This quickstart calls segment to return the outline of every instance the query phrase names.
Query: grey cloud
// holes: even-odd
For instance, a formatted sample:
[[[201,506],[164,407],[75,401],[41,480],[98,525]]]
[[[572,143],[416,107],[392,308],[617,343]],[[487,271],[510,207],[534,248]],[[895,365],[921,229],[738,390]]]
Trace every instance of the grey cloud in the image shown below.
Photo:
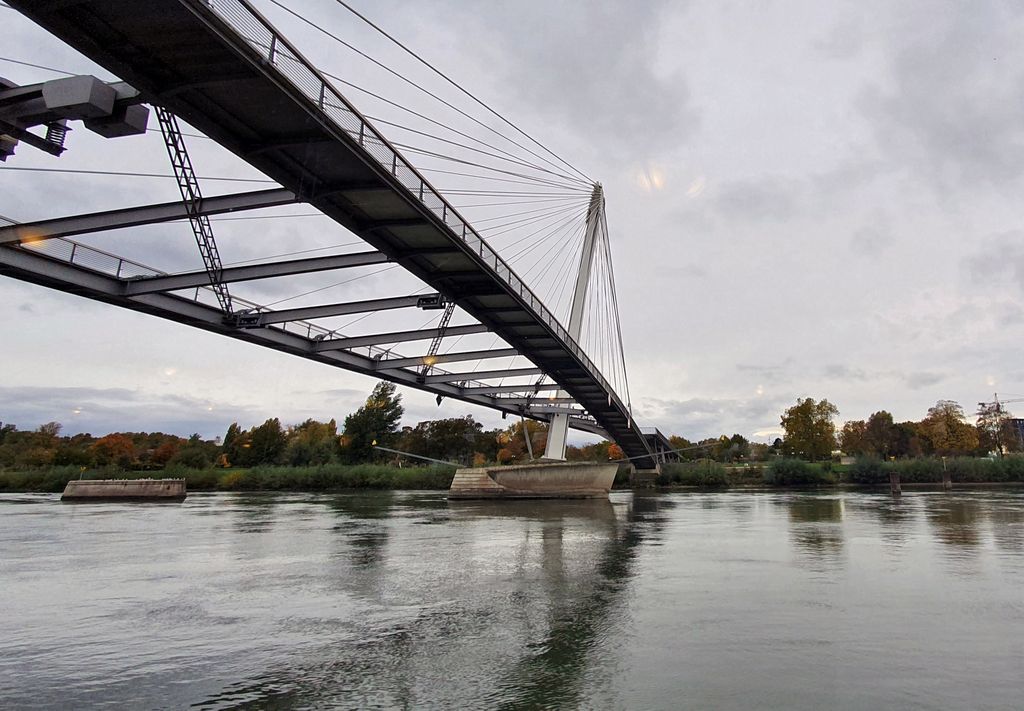
[[[891,83],[866,89],[860,99],[860,108],[872,124],[880,153],[913,173],[915,177],[944,192],[976,189],[983,185],[1001,189],[1024,174],[1024,82],[1019,71],[1021,19],[1007,15],[1003,6],[992,1],[966,4],[924,2],[902,7],[899,19],[891,29],[893,44],[890,50]]]
[[[840,364],[829,364],[824,367],[824,373],[826,377],[841,380],[845,380],[864,381],[868,379],[868,374],[862,369]]]
[[[684,264],[680,265],[658,265],[654,267],[654,272],[659,276],[676,279],[677,278],[685,279],[692,278],[702,279],[709,276],[708,270],[703,266],[696,264]]]
[[[249,409],[182,395],[150,393],[122,388],[52,387],[15,386],[0,388],[0,401],[5,402],[3,419],[24,429],[33,428],[44,422],[57,421],[63,423],[65,434],[88,432],[99,434],[130,429],[137,431],[163,431],[184,436],[197,432],[207,437],[222,435],[230,421],[243,419],[262,420],[259,414]]]
[[[751,180],[735,181],[724,185],[714,199],[715,206],[721,217],[729,219],[737,218],[755,221],[768,220],[783,221],[793,217],[797,210],[797,195],[800,187],[792,181],[775,178],[766,178],[755,181]]]
[[[1020,304],[1013,302],[1004,302],[997,304],[994,308],[994,315],[996,322],[1000,327],[1005,328],[1017,326],[1024,324],[1024,309]]]
[[[779,415],[785,408],[784,400],[776,398],[761,398],[745,400],[735,399],[709,399],[705,398],[673,399],[645,398],[638,406],[638,412],[651,421],[655,421],[663,431],[682,434],[691,440],[737,432],[749,438],[757,431],[777,425]]]
[[[827,58],[837,60],[846,60],[854,58],[861,53],[865,43],[865,28],[862,18],[855,17],[841,21],[834,25],[829,33],[815,42],[814,47],[821,55]]]
[[[320,390],[314,392],[317,394],[328,398],[346,400],[364,400],[371,392],[361,390],[346,388],[335,388],[334,389]],[[295,395],[303,395],[310,394],[310,391],[296,391]]]
[[[515,104],[532,106],[550,117],[566,122],[603,150],[640,162],[662,156],[685,142],[694,133],[699,121],[684,75],[660,76],[655,68],[661,19],[665,11],[679,6],[664,0],[644,3],[588,2],[585,13],[579,4],[572,2],[487,4],[477,5],[478,37],[488,43],[480,49],[494,59],[493,66],[506,74],[506,89],[520,95]]]
[[[788,381],[790,376],[790,367],[792,364],[792,359],[787,359],[784,363],[777,365],[736,364],[736,369],[741,372],[754,374],[767,383],[777,383]]]
[[[992,284],[994,280],[1004,283],[1008,280],[1024,292],[1024,231],[1011,231],[996,235],[986,241],[977,253],[965,259],[962,266],[975,284],[981,285]]]
[[[867,226],[856,231],[850,241],[851,249],[862,256],[871,257],[877,257],[891,246],[893,241],[891,235],[888,231],[875,226]]]
[[[904,374],[900,376],[907,387],[913,390],[917,390],[936,385],[947,379],[945,374],[930,372],[916,372],[908,374]]]

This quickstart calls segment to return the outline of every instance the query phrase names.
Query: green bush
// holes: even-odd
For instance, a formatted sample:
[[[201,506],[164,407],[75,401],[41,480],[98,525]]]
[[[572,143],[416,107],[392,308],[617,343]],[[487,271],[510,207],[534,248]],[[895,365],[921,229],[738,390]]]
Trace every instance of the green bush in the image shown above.
[[[1006,481],[1019,482],[1024,481],[1024,455],[1012,455],[1002,459],[1002,464],[1006,477]]]
[[[660,486],[675,485],[693,486],[709,488],[723,488],[729,486],[729,479],[725,468],[720,463],[706,462],[675,462],[662,465],[662,473],[655,482]]]
[[[413,467],[399,468],[373,464],[354,465],[328,464],[321,466],[296,467],[274,466],[262,466],[249,469],[225,470],[219,476],[216,487],[222,490],[243,491],[266,491],[283,490],[322,491],[342,489],[448,489],[455,471],[450,467]]]
[[[801,460],[793,459],[778,459],[771,462],[764,471],[764,483],[774,486],[814,486],[831,484],[835,482],[834,476],[829,472],[823,471],[820,466],[813,466]]]
[[[863,485],[877,485],[888,482],[889,472],[889,465],[876,458],[865,457],[857,459],[847,470],[846,477],[848,482]]]
[[[188,491],[255,491],[268,490],[321,491],[364,488],[375,489],[428,489],[443,490],[449,487],[455,471],[452,467],[417,467],[399,468],[380,465],[331,465],[302,467],[264,466],[248,469],[187,468],[180,463],[168,466],[163,472],[137,472],[108,467],[82,472],[81,467],[69,466],[14,472],[0,471],[0,491],[61,492],[69,480],[81,477],[87,479],[110,478],[185,478]]]
[[[939,458],[920,458],[886,462],[870,459],[860,459],[851,466],[846,479],[852,483],[871,485],[887,483],[890,470],[898,473],[901,483],[940,483],[943,478],[943,460]],[[1000,459],[958,457],[945,459],[945,468],[953,482],[964,483],[1013,482],[1024,481],[1024,455],[1011,455]]]
[[[192,446],[180,450],[172,456],[168,463],[169,466],[178,466],[187,469],[204,469],[213,466],[208,454],[202,447]]]

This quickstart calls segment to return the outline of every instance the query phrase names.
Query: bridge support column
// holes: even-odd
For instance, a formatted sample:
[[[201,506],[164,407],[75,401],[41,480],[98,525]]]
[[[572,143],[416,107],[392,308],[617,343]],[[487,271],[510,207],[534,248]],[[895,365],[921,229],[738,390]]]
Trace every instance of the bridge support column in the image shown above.
[[[568,415],[560,414],[554,414],[549,423],[547,438],[547,442],[544,454],[544,459],[555,460],[564,460],[567,446],[568,422]]]
[[[654,469],[639,469],[631,464],[630,483],[634,488],[655,488],[657,478],[661,475],[662,471],[661,463],[657,462]]]
[[[595,246],[604,208],[603,188],[599,183],[594,186],[587,215],[586,230],[570,313],[568,332],[571,338],[579,343],[582,329],[584,307],[594,258]],[[564,460],[567,442],[569,414],[554,414],[550,421],[544,459]],[[559,390],[556,397],[564,397],[569,394]]]

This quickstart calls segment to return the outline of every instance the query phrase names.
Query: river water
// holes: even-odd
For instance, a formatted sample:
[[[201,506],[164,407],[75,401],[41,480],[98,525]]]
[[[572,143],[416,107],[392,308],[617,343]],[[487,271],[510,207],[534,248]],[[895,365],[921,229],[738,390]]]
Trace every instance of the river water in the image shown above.
[[[1017,490],[907,492],[901,501],[866,493],[613,493],[609,502],[448,502],[436,493],[276,494],[193,494],[182,505],[64,504],[50,495],[0,495],[0,708],[287,709],[297,708],[894,709],[1024,709],[1024,493]]]

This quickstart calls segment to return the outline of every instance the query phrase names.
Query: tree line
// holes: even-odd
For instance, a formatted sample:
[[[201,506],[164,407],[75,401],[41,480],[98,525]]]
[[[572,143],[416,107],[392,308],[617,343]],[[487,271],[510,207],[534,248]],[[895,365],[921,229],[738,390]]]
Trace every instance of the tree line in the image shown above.
[[[1012,415],[998,403],[981,403],[975,414],[975,423],[970,423],[961,404],[952,400],[938,400],[920,421],[896,422],[891,414],[884,410],[873,413],[865,420],[846,421],[838,431],[835,425],[838,409],[827,400],[800,399],[782,415],[781,422],[785,435],[779,444],[783,454],[813,461],[829,458],[837,451],[850,456],[883,459],[907,459],[931,456],[980,456],[1024,451],[1024,443],[1015,427]]]
[[[286,427],[277,417],[246,429],[232,422],[222,439],[208,440],[195,433],[189,438],[158,432],[117,432],[98,437],[88,434],[60,436],[61,424],[52,421],[31,431],[19,430],[15,425],[0,423],[0,468],[9,470],[46,468],[55,466],[108,467],[146,471],[169,468],[250,467],[270,465],[313,466],[332,464],[392,463],[402,465],[423,460],[410,459],[377,448],[382,447],[452,464],[480,466],[489,463],[513,464],[541,456],[546,444],[546,425],[532,421],[518,421],[505,428],[487,429],[470,415],[419,422],[414,426],[399,426],[405,409],[394,384],[380,381],[362,406],[346,417],[340,427],[335,419],[323,422],[312,419]],[[568,446],[567,455],[572,460],[606,460],[623,456],[618,447],[605,441],[583,447]]]
[[[470,415],[418,422],[415,426],[400,427],[404,406],[394,384],[380,381],[362,406],[346,417],[340,427],[334,418],[325,423],[312,419],[286,427],[275,417],[247,430],[232,422],[222,439],[206,440],[195,434],[188,438],[157,432],[119,432],[97,437],[87,434],[60,436],[61,425],[52,421],[29,432],[0,422],[0,469],[34,469],[54,466],[111,467],[146,471],[177,467],[200,469],[215,466],[244,468],[265,465],[312,466],[331,464],[392,463],[400,466],[414,461],[378,447],[460,465],[515,464],[542,456],[546,443],[546,424],[524,419],[503,428],[487,429]],[[681,460],[709,459],[723,463],[767,461],[781,456],[817,461],[830,459],[838,451],[851,456],[883,459],[975,455],[1023,450],[1009,414],[996,405],[981,405],[974,424],[968,422],[962,407],[954,401],[940,399],[921,421],[896,422],[884,409],[863,420],[848,421],[837,429],[838,410],[829,400],[800,399],[782,414],[780,422],[784,435],[770,444],[752,442],[740,434],[691,441],[676,434],[668,439]],[[623,459],[623,453],[615,444],[604,441],[580,447],[569,445],[566,458],[575,461],[606,461]]]

